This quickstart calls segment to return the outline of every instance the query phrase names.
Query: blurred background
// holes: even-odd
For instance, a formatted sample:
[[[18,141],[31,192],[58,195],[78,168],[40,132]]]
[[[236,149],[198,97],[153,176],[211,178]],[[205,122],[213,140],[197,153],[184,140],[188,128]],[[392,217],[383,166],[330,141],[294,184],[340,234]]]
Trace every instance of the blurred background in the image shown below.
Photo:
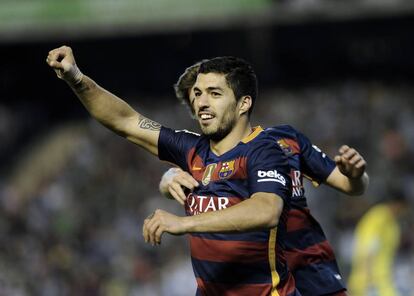
[[[362,197],[348,197],[326,187],[315,188],[306,183],[310,208],[323,227],[335,251],[344,277],[349,278],[355,226],[363,214],[373,205],[389,197],[389,186],[397,187],[412,205],[414,201],[414,36],[414,2],[407,0],[202,0],[140,0],[77,0],[67,1],[45,0],[0,0],[0,295],[133,295],[146,296],[169,295],[179,296],[194,295],[195,285],[185,237],[164,236],[162,245],[154,248],[144,243],[140,232],[144,218],[156,208],[163,208],[178,214],[185,214],[179,205],[160,196],[158,186],[162,173],[169,167],[93,121],[64,82],[58,80],[45,62],[48,51],[63,44],[71,46],[82,71],[141,111],[145,115],[167,126],[199,131],[186,108],[175,100],[172,86],[186,67],[201,59],[222,55],[241,56],[252,63],[259,77],[260,93],[252,121],[265,127],[287,123],[302,131],[332,158],[343,143],[356,147],[366,159],[371,182],[368,192]],[[414,226],[411,212],[399,220],[401,235],[392,277],[401,295],[414,295]]]

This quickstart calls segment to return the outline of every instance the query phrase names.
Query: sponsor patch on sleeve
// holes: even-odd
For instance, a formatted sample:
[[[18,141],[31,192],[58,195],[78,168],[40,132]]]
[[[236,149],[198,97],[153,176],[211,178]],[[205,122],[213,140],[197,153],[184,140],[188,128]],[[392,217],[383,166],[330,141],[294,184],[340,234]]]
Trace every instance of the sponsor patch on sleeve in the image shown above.
[[[267,170],[269,171],[262,170],[258,170],[257,175],[258,175],[258,179],[257,182],[277,182],[283,185],[284,186],[286,186],[286,181],[284,177],[275,170]]]

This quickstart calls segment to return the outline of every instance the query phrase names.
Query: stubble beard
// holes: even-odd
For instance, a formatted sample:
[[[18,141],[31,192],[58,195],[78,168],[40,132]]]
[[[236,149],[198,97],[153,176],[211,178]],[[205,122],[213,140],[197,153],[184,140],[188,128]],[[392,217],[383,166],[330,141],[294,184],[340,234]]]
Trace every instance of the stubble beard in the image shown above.
[[[225,116],[221,122],[220,122],[216,128],[203,127],[203,125],[201,128],[203,133],[206,137],[214,142],[218,142],[225,138],[233,129],[236,124],[236,117],[234,116]]]

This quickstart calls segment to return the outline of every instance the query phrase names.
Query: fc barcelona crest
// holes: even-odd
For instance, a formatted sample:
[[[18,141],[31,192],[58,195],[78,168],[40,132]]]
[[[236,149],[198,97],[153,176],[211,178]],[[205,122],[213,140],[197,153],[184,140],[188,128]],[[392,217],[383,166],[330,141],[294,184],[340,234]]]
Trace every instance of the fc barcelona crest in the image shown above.
[[[289,156],[300,153],[300,147],[297,141],[287,138],[282,138],[284,139],[279,139],[277,142],[280,147],[284,152],[287,156]]]
[[[234,168],[235,160],[230,160],[232,161],[224,162],[222,163],[221,168],[218,174],[220,179],[225,179],[230,177],[234,172]]]
[[[286,140],[287,139],[281,139],[277,141],[278,144],[283,151],[287,156],[289,156],[293,154],[292,148],[291,147]]]

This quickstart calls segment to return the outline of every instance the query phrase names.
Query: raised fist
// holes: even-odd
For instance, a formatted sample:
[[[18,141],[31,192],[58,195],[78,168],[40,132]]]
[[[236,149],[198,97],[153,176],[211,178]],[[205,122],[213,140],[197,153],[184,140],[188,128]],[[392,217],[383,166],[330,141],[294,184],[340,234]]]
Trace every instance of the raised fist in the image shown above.
[[[74,57],[73,53],[71,48],[67,46],[61,46],[61,47],[51,50],[48,55],[46,61],[51,68],[55,71],[57,75],[60,79],[64,80],[71,85],[75,85],[82,81],[83,75],[77,66]]]

